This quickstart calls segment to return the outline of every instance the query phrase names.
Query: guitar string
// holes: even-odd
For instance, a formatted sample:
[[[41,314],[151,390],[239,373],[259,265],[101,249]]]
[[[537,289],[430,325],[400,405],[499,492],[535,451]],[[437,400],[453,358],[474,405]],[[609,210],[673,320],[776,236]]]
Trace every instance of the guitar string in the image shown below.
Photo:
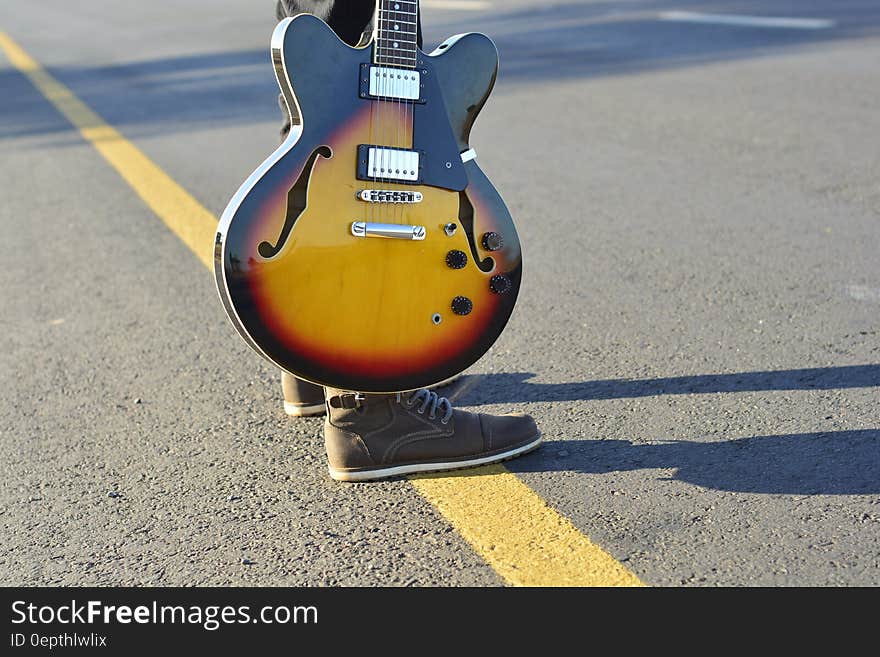
[[[411,74],[414,79],[417,74],[418,64],[418,41],[417,16],[418,6],[416,3],[415,11],[411,17],[414,20],[407,24],[407,37],[413,39],[412,43],[408,43],[408,48],[412,48]],[[408,99],[405,102],[405,120],[409,128],[409,148],[414,150],[415,144],[415,135],[413,123],[414,107],[414,100]],[[414,85],[417,95],[419,90],[418,85]],[[418,177],[419,170],[417,166],[415,174]]]
[[[390,88],[391,86],[394,120],[393,128],[394,136],[394,148],[399,150],[399,103],[396,97],[399,91],[399,85],[395,85],[395,76],[399,70],[397,62],[393,62],[394,66],[391,68],[390,79]],[[397,184],[391,188],[392,199],[390,206],[390,211],[392,222],[397,224],[397,208],[394,200],[396,192]],[[386,30],[388,30],[388,37],[385,44],[391,43],[392,47],[396,42],[397,36],[386,24]],[[392,27],[398,19],[396,15],[391,18],[390,22]],[[394,158],[399,166],[400,157],[398,153]],[[389,171],[389,177],[393,179],[391,174],[400,175],[395,173],[396,169],[393,171]],[[390,52],[394,53],[395,49]]]
[[[395,137],[396,149],[402,149],[404,145],[401,141],[401,105],[402,75],[397,68],[396,78],[398,81],[397,85],[396,111]],[[392,204],[393,215],[396,223],[405,224],[406,214],[404,205],[400,200],[401,191],[395,191],[396,197]],[[394,44],[400,37],[399,30],[393,30]],[[392,25],[399,26],[399,15],[395,15]],[[397,170],[395,169],[395,173],[398,177]],[[398,163],[401,158],[398,155]],[[395,186],[400,188],[399,184]]]
[[[391,150],[390,146],[392,123],[394,119],[389,103],[391,99],[391,80],[390,75],[387,71],[382,74],[384,102],[384,117],[382,135],[383,166],[380,168],[383,175],[382,187],[387,187],[391,179]],[[382,16],[383,48],[388,49],[388,15],[386,10]],[[393,217],[389,217],[388,203],[382,203],[383,222],[390,223]],[[388,63],[384,67],[388,69]]]
[[[385,187],[385,168],[388,164],[388,73],[383,52],[389,35],[385,28],[386,10],[384,6],[379,13],[379,62],[387,70],[383,71],[379,82],[382,112],[382,141],[379,145],[379,171],[381,178],[380,189]],[[388,209],[384,203],[379,203],[379,219],[383,222],[387,221]]]
[[[381,73],[378,69],[381,64],[381,51],[380,53],[382,20],[381,11],[381,3],[379,3],[379,8],[376,15],[376,43],[375,60],[377,69],[376,74],[377,78],[376,83],[376,97],[374,101],[377,113],[377,133],[371,141],[374,148],[378,149],[378,145],[381,143],[382,121],[382,115],[383,103],[381,99],[382,89],[382,84]],[[381,166],[381,160],[380,151],[374,150],[373,168],[368,179],[371,187],[379,187],[379,178],[377,169]],[[381,221],[381,206],[376,203],[371,203],[371,207],[372,221]]]
[[[415,78],[418,74],[418,3],[416,3],[414,8],[412,24],[408,26],[408,35],[412,40],[412,74]],[[415,149],[414,112],[416,99],[406,100],[407,121],[409,125],[410,143],[410,148]],[[420,95],[420,87],[416,83],[415,88],[416,96]],[[419,168],[417,163],[416,175],[418,178],[419,172]]]
[[[373,141],[372,120],[371,115],[371,143],[376,144],[379,151],[374,160],[379,169],[378,175],[373,171],[374,180],[380,181],[380,192],[383,187],[391,193],[391,200],[377,200],[380,208],[370,208],[371,220],[376,212],[380,219],[387,219],[391,222],[405,224],[408,210],[405,203],[393,200],[395,194],[400,198],[407,188],[401,186],[400,177],[394,178],[397,169],[392,170],[392,163],[400,164],[401,156],[392,151],[409,150],[415,144],[406,144],[406,130],[408,126],[410,140],[414,142],[414,101],[401,97],[400,92],[404,86],[403,81],[395,86],[395,70],[409,65],[413,67],[412,74],[416,74],[418,66],[417,35],[410,25],[417,25],[418,14],[392,6],[388,0],[382,0],[377,7],[377,36],[375,44],[377,65],[391,70],[382,73],[378,80],[375,118],[378,123],[377,129],[379,141]],[[416,20],[405,20],[406,29],[393,31],[388,24],[400,24],[399,14]],[[404,48],[394,47],[397,41],[404,43]],[[392,13],[399,15],[396,20],[388,15]],[[411,51],[413,62],[407,62]],[[397,58],[407,63],[401,65]],[[390,142],[394,132],[394,144]]]
[[[409,39],[413,39],[417,43],[416,31],[412,25],[416,22],[408,20],[415,17],[409,11],[404,15],[407,19],[405,30],[401,30],[406,38],[406,45],[407,57],[412,51],[412,60],[409,62],[413,68],[408,73],[415,78],[417,63],[417,50],[411,50],[415,47]],[[403,121],[403,129],[405,133],[409,129],[407,148],[411,150],[415,147],[414,139],[415,137],[410,120],[412,105],[412,100],[406,98],[403,102],[403,108],[404,112]],[[418,178],[418,167],[414,173]]]
[[[371,169],[369,154],[370,145],[377,143],[379,114],[381,109],[378,99],[371,97],[371,108],[370,131],[368,143],[364,153],[366,175],[363,184],[367,194],[367,201],[368,207],[366,211],[368,222],[373,223],[376,219],[376,210],[375,205],[370,198],[371,177],[374,173]],[[373,37],[373,62],[378,63],[379,23],[379,12],[382,6],[377,4],[377,10],[374,16],[375,22]],[[367,87],[368,93],[372,86],[373,70],[367,66]]]
[[[380,11],[380,60],[386,69],[382,74],[381,80],[382,108],[382,140],[380,146],[380,160],[381,188],[386,187],[385,176],[385,169],[389,167],[390,153],[388,148],[389,130],[388,102],[389,92],[387,65],[384,61],[388,58],[381,53],[387,46],[388,37],[387,30],[387,11],[384,6]],[[387,203],[380,203],[380,219],[384,222],[389,222]]]
[[[408,35],[413,39],[412,50],[413,48],[412,73],[413,77],[418,76],[418,59],[419,55],[418,46],[418,3],[414,5],[413,19],[412,24],[408,26]],[[414,149],[415,145],[414,117],[415,109],[415,102],[420,94],[420,86],[415,84],[416,99],[407,100],[407,110],[410,135],[410,148]],[[420,174],[417,167],[416,175]]]
[[[379,170],[382,159],[380,147],[381,143],[381,137],[383,125],[382,120],[382,115],[384,103],[382,101],[383,81],[380,69],[382,61],[381,52],[383,16],[383,10],[382,3],[379,3],[379,8],[376,15],[377,23],[375,60],[377,69],[376,74],[377,81],[376,88],[376,100],[378,119],[378,128],[379,134],[376,135],[376,140],[372,142],[375,148],[374,153],[374,166],[371,173],[372,177],[371,181],[377,189],[382,185],[379,182]],[[376,216],[381,220],[381,206],[374,203]]]
[[[387,185],[386,169],[390,166],[389,135],[389,99],[390,95],[387,58],[386,54],[388,38],[387,24],[388,20],[387,0],[380,4],[379,29],[380,38],[378,44],[380,65],[385,69],[381,74],[379,87],[381,114],[381,139],[379,145],[379,190],[385,189]],[[380,200],[378,210],[380,222],[389,223],[387,202]]]

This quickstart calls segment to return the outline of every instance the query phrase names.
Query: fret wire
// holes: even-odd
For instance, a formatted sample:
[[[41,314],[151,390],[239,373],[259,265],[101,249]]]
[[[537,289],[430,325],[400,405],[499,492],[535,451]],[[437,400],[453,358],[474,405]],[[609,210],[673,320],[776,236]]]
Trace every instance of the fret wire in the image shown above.
[[[416,68],[418,60],[417,31],[418,19],[418,2],[414,0],[381,0],[378,4],[376,35],[374,47],[374,61],[380,65],[388,65],[403,68]]]
[[[386,56],[381,56],[377,59],[377,63],[393,63],[389,60],[404,60],[413,64],[410,64],[414,67],[416,62],[416,58],[408,58],[392,56]]]

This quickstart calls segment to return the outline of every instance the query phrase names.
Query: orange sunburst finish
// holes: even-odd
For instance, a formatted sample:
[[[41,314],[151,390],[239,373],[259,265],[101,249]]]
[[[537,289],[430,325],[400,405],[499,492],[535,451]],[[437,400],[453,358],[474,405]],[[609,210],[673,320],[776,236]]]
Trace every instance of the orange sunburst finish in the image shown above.
[[[223,299],[239,331],[255,348],[284,369],[318,383],[368,392],[385,392],[418,388],[444,379],[472,364],[496,339],[511,313],[520,281],[521,259],[515,228],[501,199],[473,160],[463,165],[467,185],[461,190],[433,186],[364,181],[357,178],[358,145],[371,144],[409,149],[427,143],[416,131],[435,129],[426,120],[429,108],[399,103],[364,100],[351,93],[352,78],[337,74],[320,76],[335,81],[321,90],[314,77],[293,70],[291,64],[302,60],[307,48],[334,48],[339,67],[353,71],[370,55],[340,43],[319,20],[303,16],[279,25],[277,57],[283,64],[279,78],[283,91],[288,80],[297,91],[296,104],[302,114],[302,133],[294,136],[247,181],[224,214],[218,239],[218,281]],[[445,99],[467,104],[464,116],[445,109],[443,97],[431,98],[447,123],[436,132],[450,137],[455,154],[466,149],[470,126],[494,79],[494,68],[473,80],[464,98]],[[426,226],[426,238],[420,241],[355,237],[350,230],[353,221]],[[373,204],[360,201],[355,194],[365,188],[422,192],[421,204]],[[442,58],[450,58],[448,67],[425,62],[425,70],[436,74],[438,88],[453,77],[455,45]],[[463,60],[487,54],[485,37],[477,38],[456,55]],[[504,235],[504,249],[488,252],[479,240],[487,231]],[[455,297],[468,297],[474,308],[468,315],[455,315],[450,304]],[[466,267],[452,270],[445,260],[451,250],[468,254]],[[490,281],[502,274],[512,287],[501,295],[492,291]],[[443,230],[451,222],[459,227],[452,236]],[[298,201],[292,190],[306,181]],[[319,61],[335,61],[324,52]]]

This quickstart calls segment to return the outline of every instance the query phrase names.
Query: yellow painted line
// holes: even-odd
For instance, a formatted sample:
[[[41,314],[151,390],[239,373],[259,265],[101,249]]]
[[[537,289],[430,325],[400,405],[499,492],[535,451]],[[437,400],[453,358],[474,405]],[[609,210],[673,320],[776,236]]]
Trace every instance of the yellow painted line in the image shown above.
[[[500,464],[445,476],[431,475],[412,477],[411,483],[473,547],[480,556],[509,584],[527,586],[638,586],[642,584],[635,575],[593,543],[567,519],[549,507],[544,500]],[[213,248],[217,219],[145,155],[49,74],[4,33],[0,32],[0,46],[13,65],[67,118],[160,218],[196,255],[210,269],[213,265]]]
[[[213,247],[217,225],[217,218],[137,148],[81,101],[66,87],[50,75],[7,35],[0,31],[0,46],[10,61],[79,131],[83,138],[91,144],[158,216],[195,254],[210,269],[213,265]]]
[[[642,586],[638,578],[576,528],[570,521],[549,507],[544,500],[500,464],[462,472],[459,476],[423,475],[411,477],[412,483],[423,496],[430,501],[502,578],[512,585],[529,586]]]

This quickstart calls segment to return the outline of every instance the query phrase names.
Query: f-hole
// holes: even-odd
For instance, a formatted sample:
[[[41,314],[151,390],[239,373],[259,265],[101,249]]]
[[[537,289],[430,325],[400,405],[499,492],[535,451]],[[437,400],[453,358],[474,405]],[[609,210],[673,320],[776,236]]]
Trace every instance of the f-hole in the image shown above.
[[[481,271],[488,273],[495,268],[494,258],[488,257],[480,261],[476,245],[476,241],[474,235],[474,209],[465,191],[459,192],[460,199],[459,210],[459,221],[466,234],[473,260]]]
[[[312,170],[319,155],[327,159],[332,156],[331,150],[325,146],[321,146],[312,153],[293,187],[289,190],[287,202],[286,218],[277,242],[274,246],[268,241],[261,242],[258,246],[258,252],[261,257],[268,259],[277,255],[283,248],[295,223],[307,205],[307,189]]]

